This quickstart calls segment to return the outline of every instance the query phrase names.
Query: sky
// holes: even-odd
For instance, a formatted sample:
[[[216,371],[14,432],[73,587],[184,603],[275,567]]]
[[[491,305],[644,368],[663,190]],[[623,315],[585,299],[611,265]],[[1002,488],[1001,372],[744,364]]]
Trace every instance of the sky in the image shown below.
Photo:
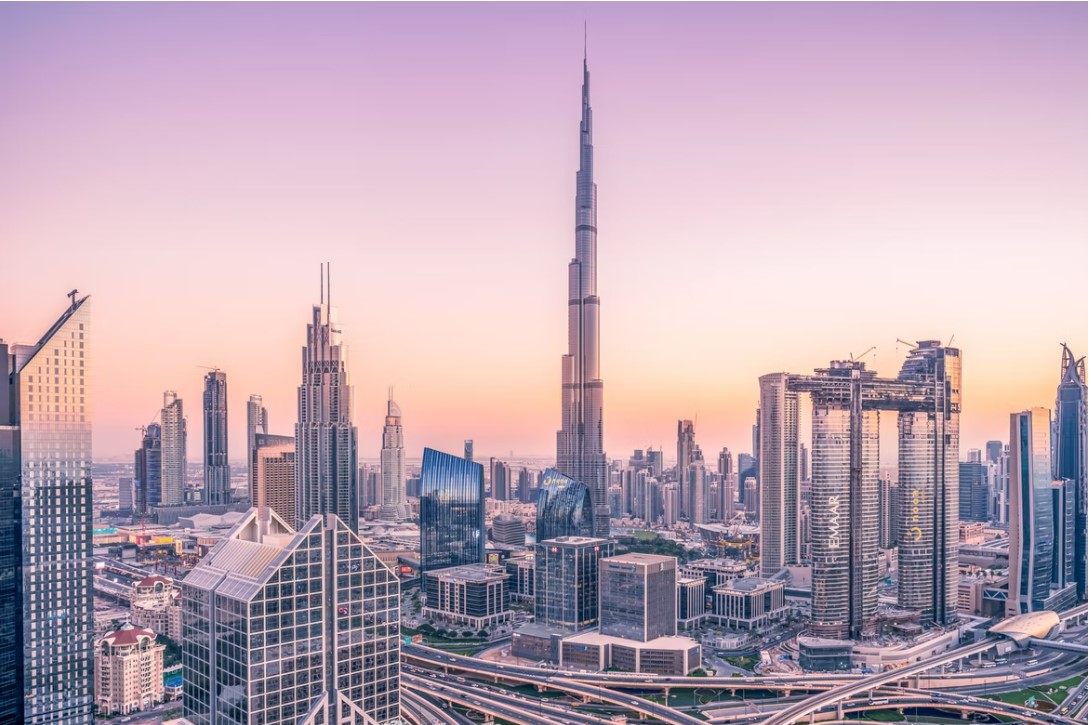
[[[95,459],[130,457],[168,388],[178,391],[190,421],[190,459],[199,459],[201,365],[228,373],[230,458],[245,458],[245,400],[262,394],[274,433],[292,434],[306,322],[319,298],[319,263],[332,264],[332,295],[348,345],[361,459],[378,457],[388,385],[402,409],[409,457],[428,446],[457,453],[473,437],[478,455],[553,455],[560,418],[560,358],[566,350],[567,264],[574,253],[574,202],[585,20],[594,113],[606,450],[616,458],[652,444],[673,458],[677,419],[696,417],[697,441],[706,452],[748,452],[760,375],[776,371],[806,372],[855,353],[882,375],[895,376],[907,349],[895,340],[940,339],[964,350],[962,450],[1007,437],[1009,412],[1054,404],[1062,340],[1082,356],[1087,350],[1087,7],[1084,3],[458,4],[4,3],[0,16],[0,338],[34,342],[63,310],[73,287],[92,296]],[[884,461],[897,454],[893,440],[883,444]]]

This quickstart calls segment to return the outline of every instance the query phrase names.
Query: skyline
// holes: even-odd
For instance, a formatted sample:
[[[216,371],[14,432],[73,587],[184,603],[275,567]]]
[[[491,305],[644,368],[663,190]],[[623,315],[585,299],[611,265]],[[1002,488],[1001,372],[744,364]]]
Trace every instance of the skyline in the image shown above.
[[[807,371],[878,345],[863,361],[882,376],[894,375],[907,350],[891,340],[953,339],[965,356],[962,451],[1004,437],[1010,412],[1053,404],[1060,341],[1086,355],[1086,7],[685,7],[440,8],[411,26],[412,9],[349,7],[305,12],[296,8],[0,8],[0,86],[24,112],[0,115],[0,154],[14,162],[0,176],[0,230],[15,257],[0,275],[0,326],[9,342],[33,342],[60,310],[64,292],[74,286],[96,298],[96,459],[130,458],[140,439],[132,429],[155,419],[164,389],[178,390],[195,436],[203,365],[219,366],[229,377],[230,437],[241,451],[248,395],[263,395],[272,433],[289,434],[308,309],[318,297],[309,265],[331,260],[333,305],[340,308],[362,460],[379,456],[386,386],[397,387],[410,460],[426,446],[454,452],[469,437],[482,457],[502,452],[548,457],[557,431],[557,353],[564,343],[565,264],[569,261],[582,16],[590,23],[589,64],[595,76],[597,181],[601,182],[600,261],[607,456],[620,459],[649,444],[672,450],[677,419],[696,417],[697,440],[706,451],[748,452],[760,374]],[[322,37],[298,68],[277,56],[278,44],[308,33]],[[369,71],[365,38],[395,36],[379,49],[409,62]],[[929,306],[914,290],[939,269],[954,295]],[[384,103],[354,105],[339,93],[346,87],[385,91]],[[228,41],[257,17],[245,58]],[[480,34],[499,42],[487,67],[477,67]],[[852,317],[814,314],[816,293],[831,312],[858,303]],[[119,248],[113,270],[84,252]],[[276,76],[285,96],[246,83]],[[227,61],[214,83],[200,87],[201,74]],[[186,40],[202,41],[200,58],[184,58]],[[637,38],[662,45],[649,59]],[[453,33],[429,36],[454,19]],[[140,258],[139,245],[163,245]],[[63,39],[72,52],[50,54]],[[835,239],[849,255],[830,254]],[[140,51],[141,68],[124,64]],[[933,51],[928,64],[914,50]]]

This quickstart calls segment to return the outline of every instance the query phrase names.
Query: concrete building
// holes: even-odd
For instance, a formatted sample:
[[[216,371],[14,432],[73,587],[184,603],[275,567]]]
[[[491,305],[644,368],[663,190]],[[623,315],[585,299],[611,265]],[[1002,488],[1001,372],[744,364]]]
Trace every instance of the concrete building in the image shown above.
[[[560,655],[559,660],[560,667],[596,671],[613,669],[625,672],[645,673],[669,676],[684,676],[699,668],[701,663],[701,645],[693,640],[683,636],[664,636],[644,642],[605,635],[598,632],[588,632],[563,639],[559,644]]]
[[[405,461],[404,438],[400,408],[393,399],[393,388],[391,387],[388,394],[387,413],[384,423],[380,455],[381,485],[380,518],[389,521],[399,521],[408,517],[408,510],[406,494],[406,483],[407,475]]]
[[[181,594],[170,579],[158,575],[147,577],[134,584],[130,597],[130,619],[134,626],[151,631],[178,644],[182,642],[182,619]]]
[[[162,443],[162,490],[161,499],[158,505],[169,506],[185,504],[187,444],[187,422],[184,416],[183,403],[173,390],[164,391],[164,401],[160,416]],[[149,509],[154,504],[148,503]]]
[[[100,715],[129,715],[152,707],[164,701],[163,658],[165,646],[157,642],[156,633],[127,624],[105,635],[98,643],[95,653],[95,701]]]
[[[296,501],[296,488],[295,441],[293,437],[256,432],[251,449],[252,457],[249,468],[253,473],[249,495],[253,506],[267,505],[286,521],[294,521]]]
[[[784,582],[756,577],[749,577],[728,581],[713,588],[713,608],[709,618],[722,626],[737,630],[764,630],[783,620],[787,613]]]
[[[679,487],[680,500],[679,505],[679,514],[688,518],[692,516],[691,489],[688,480],[690,465],[694,459],[694,452],[696,448],[694,423],[690,420],[679,420],[677,427],[677,453],[676,476]]]
[[[507,592],[507,582],[509,575],[505,567],[491,564],[472,564],[452,568],[429,571],[424,576],[425,603],[423,609],[424,616],[435,622],[466,626],[475,632],[513,619]]]
[[[492,540],[498,544],[513,547],[522,547],[526,545],[526,524],[521,517],[510,514],[500,514],[493,519],[492,528]]]
[[[798,533],[799,511],[799,395],[788,387],[788,374],[774,373],[759,378],[760,398],[758,433],[758,484],[760,488],[761,552],[761,573],[771,577],[783,568],[800,563],[800,545]]]
[[[646,642],[659,637],[676,635],[677,630],[677,594],[676,589],[677,559],[673,557],[636,553],[628,553],[601,559],[599,563],[599,630],[601,634]]]
[[[253,494],[255,487],[255,469],[254,465],[255,439],[256,434],[268,434],[268,413],[263,404],[262,395],[250,395],[247,404],[247,459],[248,469],[247,473],[248,489],[252,506],[255,500]]]
[[[677,606],[677,617],[678,627],[685,629],[690,629],[700,625],[706,619],[706,579],[702,576],[686,576],[679,574],[676,583],[678,601]]]

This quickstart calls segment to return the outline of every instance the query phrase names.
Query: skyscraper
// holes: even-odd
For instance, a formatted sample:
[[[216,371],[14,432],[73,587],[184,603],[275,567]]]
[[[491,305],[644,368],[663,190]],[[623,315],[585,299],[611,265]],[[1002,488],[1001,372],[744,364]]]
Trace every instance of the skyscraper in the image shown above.
[[[695,429],[693,421],[687,420],[679,420],[677,427],[677,460],[676,469],[680,500],[680,514],[692,517],[692,504],[690,500],[690,487],[688,483],[689,464],[693,461],[693,455],[695,447]]]
[[[736,479],[738,484],[738,494],[740,502],[745,502],[745,479],[750,478],[757,479],[757,461],[751,454],[741,453],[738,456],[738,462]]]
[[[1053,551],[1051,588],[1059,590],[1075,586],[1075,510],[1075,486],[1073,481],[1066,479],[1059,481],[1054,481],[1052,485],[1053,535],[1054,546]]]
[[[897,543],[897,527],[898,486],[888,478],[881,478],[878,485],[879,503],[878,511],[879,521],[879,529],[878,544],[880,548],[887,549],[894,547]]]
[[[971,461],[959,463],[959,518],[963,521],[988,521],[988,501],[987,468],[985,463]]]
[[[677,561],[676,557],[639,553],[628,553],[599,559],[599,630],[601,634],[644,642],[664,636],[674,636],[677,632],[677,608],[678,598],[676,593]]]
[[[336,309],[332,307],[324,286],[320,304],[312,307],[312,320],[307,326],[307,342],[302,351],[302,379],[298,391],[298,420],[295,431],[296,447],[296,525],[301,528],[314,514],[335,513],[353,532],[358,531],[357,430],[352,421],[352,393],[347,374],[347,350],[343,344]]]
[[[161,411],[162,441],[162,490],[161,505],[168,506],[181,505],[185,502],[186,480],[186,461],[187,425],[183,410],[183,401],[177,397],[176,392],[168,390],[164,392],[164,405]]]
[[[471,564],[484,563],[486,538],[484,473],[481,464],[425,447],[421,469],[420,526],[421,543],[420,554],[420,571],[423,576],[427,571]]]
[[[759,378],[760,395],[759,420],[756,427],[758,434],[758,485],[760,489],[761,561],[762,576],[771,577],[786,566],[798,564],[801,558],[798,534],[799,508],[799,402],[798,393],[788,389],[788,374],[774,373]]]
[[[718,507],[721,520],[726,522],[734,514],[734,506],[738,490],[734,477],[734,469],[732,455],[728,448],[724,446],[719,455],[717,468],[720,478],[720,498]]]
[[[1075,574],[1078,598],[1082,601],[1088,600],[1088,453],[1087,449],[1088,433],[1088,394],[1085,358],[1077,360],[1067,345],[1062,345],[1061,379],[1057,392],[1056,410],[1057,440],[1054,464],[1054,479],[1072,479],[1075,489]]]
[[[380,462],[382,479],[380,517],[385,520],[401,520],[407,516],[406,489],[406,476],[404,442],[400,408],[393,399],[393,388],[389,389],[387,411],[383,430]]]
[[[232,499],[228,450],[227,387],[225,373],[217,369],[207,373],[204,380],[203,406],[204,428],[203,444],[204,464],[205,502],[212,504],[222,504],[231,503]]]
[[[994,440],[986,442],[985,457],[986,463],[996,463],[999,461],[1002,454],[1004,445],[1002,441]]]
[[[252,505],[256,507],[267,506],[287,522],[295,518],[295,438],[259,432],[255,434],[250,467],[254,472],[249,495]]]
[[[959,527],[958,515],[959,424],[961,407],[961,353],[957,348],[944,347],[939,341],[921,341],[904,362],[895,382],[913,393],[913,405],[899,410],[897,418],[899,482],[900,491],[898,565],[899,606],[920,613],[923,624],[948,624],[957,617],[959,573],[958,568]]]
[[[571,632],[580,630],[595,623],[599,613],[599,560],[613,554],[613,542],[602,538],[567,536],[537,542],[535,549],[535,623]]]
[[[593,529],[593,511],[590,493],[586,485],[553,469],[547,469],[543,474],[538,494],[536,520],[536,542],[564,536],[590,537]]]
[[[297,532],[276,514],[252,508],[182,582],[184,715],[193,725],[269,723],[399,723],[399,584],[396,576],[335,514],[315,515]]]
[[[151,424],[143,429],[141,447],[134,452],[135,509],[137,514],[147,514],[152,507],[163,505],[161,427],[156,424]]]
[[[247,404],[247,438],[248,488],[252,493],[255,485],[254,480],[255,471],[254,466],[255,435],[259,433],[265,434],[269,433],[268,426],[268,411],[264,408],[262,396],[258,395],[250,395]],[[287,520],[294,521],[294,513]],[[252,497],[250,503],[255,504]]]
[[[1011,415],[1011,434],[1012,476],[1007,613],[1012,615],[1045,609],[1050,595],[1053,558],[1053,522],[1050,429],[1050,412],[1043,407]]]
[[[90,372],[90,307],[87,296],[77,299],[73,289],[69,306],[35,345],[0,345],[0,521],[4,534],[0,541],[0,722],[39,724],[91,725],[93,698],[91,671],[93,620],[92,593],[92,390]]]
[[[497,458],[490,458],[490,472],[491,494],[493,499],[505,501],[511,499],[511,473],[510,466]]]
[[[474,455],[474,444],[472,439],[466,439],[464,442],[464,458],[468,461],[473,461]]]
[[[590,103],[590,77],[585,56],[584,64],[580,129],[580,165],[577,176],[575,228],[576,254],[569,265],[568,324],[568,353],[562,357],[562,426],[557,435],[557,470],[588,485],[592,496],[596,536],[609,537],[609,509],[607,503],[607,465],[603,445],[603,386],[599,366],[599,299],[597,292],[597,191],[593,175],[592,114]]]
[[[691,525],[705,524],[710,522],[709,509],[709,482],[703,456],[700,447],[696,445],[691,461],[684,471],[683,479],[680,483],[680,488],[688,490],[688,500],[690,508],[689,518]]]

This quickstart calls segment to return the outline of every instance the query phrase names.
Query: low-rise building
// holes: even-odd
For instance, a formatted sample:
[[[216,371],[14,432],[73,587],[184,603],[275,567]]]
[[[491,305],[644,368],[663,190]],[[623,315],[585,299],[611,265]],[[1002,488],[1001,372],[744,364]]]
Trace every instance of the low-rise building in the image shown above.
[[[527,556],[515,556],[504,563],[510,577],[508,583],[509,599],[523,601],[533,601],[534,595],[535,560],[533,555]]]
[[[508,605],[507,586],[508,574],[505,567],[489,564],[471,564],[430,571],[424,575],[425,604],[422,612],[429,620],[469,626],[476,631],[493,625],[513,620],[513,614]]]
[[[663,636],[645,642],[601,634],[596,631],[564,638],[560,643],[560,666],[567,668],[600,671],[612,668],[627,672],[683,676],[699,668],[701,663],[701,645],[697,642],[684,636]]]
[[[96,646],[94,663],[95,699],[99,714],[107,715],[126,715],[151,707],[164,701],[163,663],[164,645],[156,642],[156,633],[128,624],[105,635]]]
[[[713,609],[710,618],[722,626],[739,630],[751,630],[767,628],[780,621],[787,615],[788,608],[785,601],[784,581],[753,577],[729,581],[713,589]]]

